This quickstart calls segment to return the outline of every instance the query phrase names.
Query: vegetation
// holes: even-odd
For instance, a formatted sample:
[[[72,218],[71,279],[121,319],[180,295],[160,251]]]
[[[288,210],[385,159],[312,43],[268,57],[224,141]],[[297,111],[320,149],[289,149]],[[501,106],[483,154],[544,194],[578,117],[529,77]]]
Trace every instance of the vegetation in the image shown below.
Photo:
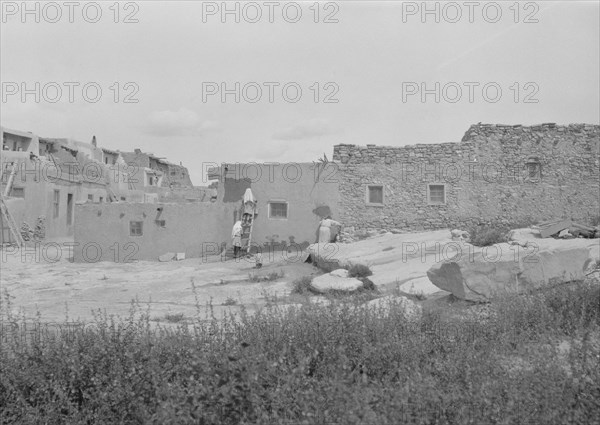
[[[165,320],[168,322],[173,323],[177,323],[181,322],[185,320],[185,317],[183,313],[171,314],[173,313],[169,313],[165,314]]]
[[[236,305],[238,301],[231,297],[228,297],[223,303],[224,306],[229,306]]]
[[[475,306],[447,322],[443,310],[428,310],[418,322],[406,322],[400,310],[384,315],[343,302],[326,307],[310,305],[285,311],[274,310],[233,318],[221,322],[200,320],[164,327],[150,322],[149,317],[134,303],[130,317],[120,319],[97,313],[92,324],[65,323],[60,329],[47,330],[41,322],[29,322],[13,315],[8,299],[1,307],[4,330],[0,358],[0,423],[57,424],[68,423],[175,424],[186,423],[209,424],[291,424],[304,423],[367,424],[429,423],[448,424],[597,423],[600,406],[600,370],[598,366],[600,337],[600,288],[597,284],[583,283],[520,296],[507,297],[487,306]]]
[[[468,231],[470,237],[469,242],[474,245],[482,247],[489,246],[499,243],[507,242],[510,230],[529,227],[535,223],[532,219],[522,219],[524,220],[510,222],[506,221],[499,221],[483,224],[474,225],[469,228]]]
[[[274,281],[285,276],[284,271],[279,271],[281,272],[272,272],[266,275],[267,276],[263,276],[256,274],[249,274],[248,277],[248,281],[251,282],[255,283],[260,282],[267,282]]]
[[[372,275],[373,274],[371,270],[367,265],[350,263],[345,267],[348,271],[348,276],[351,277],[361,278],[365,278]]]
[[[293,287],[292,289],[292,293],[297,294],[307,294],[311,292],[310,285],[312,281],[312,276],[304,276],[302,277],[297,279],[292,282]]]

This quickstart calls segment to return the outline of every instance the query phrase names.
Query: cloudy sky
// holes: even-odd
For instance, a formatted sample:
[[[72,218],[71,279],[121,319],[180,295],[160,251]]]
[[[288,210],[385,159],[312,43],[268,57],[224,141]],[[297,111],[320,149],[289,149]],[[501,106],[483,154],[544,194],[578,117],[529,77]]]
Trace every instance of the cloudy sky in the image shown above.
[[[72,7],[57,3],[29,2],[27,11],[20,2],[2,2],[1,36],[2,126],[50,137],[68,137],[89,142],[94,134],[102,147],[127,151],[138,148],[187,166],[196,185],[203,185],[202,162],[311,162],[326,153],[330,159],[333,145],[340,143],[394,145],[459,141],[470,125],[478,122],[506,124],[566,123],[600,123],[599,2],[481,2],[477,4],[429,2],[425,11],[420,2],[227,2],[157,1],[133,2],[76,2]]]

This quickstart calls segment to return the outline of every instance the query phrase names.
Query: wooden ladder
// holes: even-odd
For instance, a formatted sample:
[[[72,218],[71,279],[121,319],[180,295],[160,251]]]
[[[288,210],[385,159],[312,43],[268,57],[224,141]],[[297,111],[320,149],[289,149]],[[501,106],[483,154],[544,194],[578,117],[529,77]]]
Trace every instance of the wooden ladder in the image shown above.
[[[7,206],[4,201],[4,197],[0,192],[0,211],[3,223],[5,220],[8,225],[9,229],[15,240],[15,243],[20,247],[24,247],[25,243],[14,219],[10,213]]]

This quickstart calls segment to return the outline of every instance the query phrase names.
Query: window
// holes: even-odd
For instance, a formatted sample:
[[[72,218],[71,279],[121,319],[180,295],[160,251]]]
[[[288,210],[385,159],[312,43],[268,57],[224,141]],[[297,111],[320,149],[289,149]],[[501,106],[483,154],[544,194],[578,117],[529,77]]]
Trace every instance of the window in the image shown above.
[[[126,197],[120,197],[121,202],[122,201],[126,201]]]
[[[529,157],[526,163],[527,170],[527,174],[530,179],[537,179],[541,178],[541,165],[539,161],[539,158],[535,157]]]
[[[366,197],[366,204],[373,206],[383,206],[384,202],[384,194],[383,185],[367,185]]]
[[[59,216],[59,209],[60,191],[58,190],[54,190],[53,205],[53,217],[56,218]]]
[[[103,203],[104,198],[103,197],[99,197],[99,203]]]
[[[143,222],[141,221],[130,221],[130,236],[142,236],[143,234]]]
[[[155,224],[159,227],[164,228],[166,227],[166,221],[164,220],[155,220]]]
[[[445,184],[429,184],[427,189],[428,193],[427,199],[430,204],[446,204],[445,189]]]
[[[88,194],[87,199],[89,200],[87,201],[93,202],[93,194]]]
[[[14,187],[11,189],[11,193],[10,196],[20,198],[25,198],[25,189],[21,187]]]
[[[288,213],[288,206],[287,202],[283,202],[279,201],[280,202],[269,202],[269,218],[274,219],[287,219]]]

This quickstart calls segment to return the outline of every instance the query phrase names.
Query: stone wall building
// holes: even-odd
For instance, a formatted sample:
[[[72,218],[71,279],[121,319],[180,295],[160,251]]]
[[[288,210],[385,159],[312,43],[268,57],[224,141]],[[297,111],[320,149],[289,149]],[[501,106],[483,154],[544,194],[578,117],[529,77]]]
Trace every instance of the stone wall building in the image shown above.
[[[460,143],[422,144],[401,147],[341,145],[335,146],[333,158],[339,166],[337,175],[340,191],[340,219],[349,231],[382,230],[406,231],[464,226],[475,223],[502,221],[508,222],[537,221],[566,217],[586,222],[600,214],[600,169],[600,125],[575,124],[564,126],[549,123],[536,126],[481,125],[470,126]]]

